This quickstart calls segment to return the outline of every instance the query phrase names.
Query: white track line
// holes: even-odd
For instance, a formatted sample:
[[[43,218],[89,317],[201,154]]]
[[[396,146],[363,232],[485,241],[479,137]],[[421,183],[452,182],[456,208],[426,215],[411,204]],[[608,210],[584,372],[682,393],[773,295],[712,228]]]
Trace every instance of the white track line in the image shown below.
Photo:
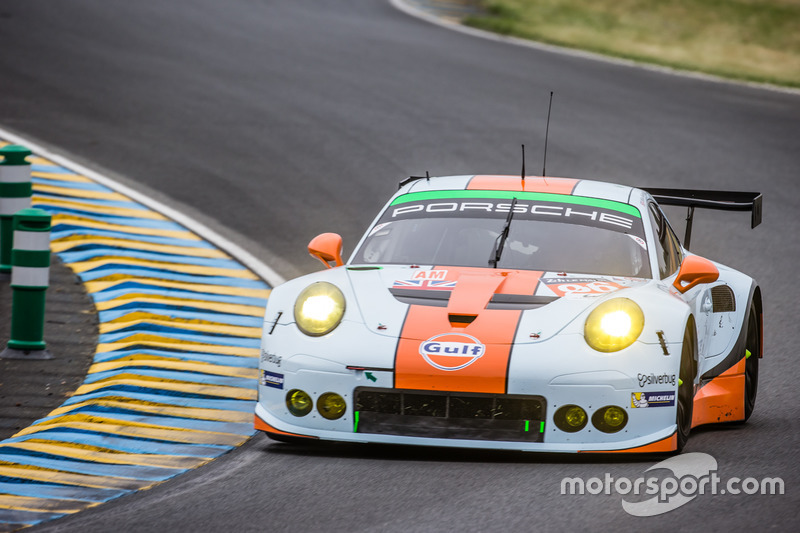
[[[438,17],[409,4],[404,0],[388,0],[395,8],[411,16],[451,30],[494,41],[575,57],[625,66],[677,76],[718,83],[741,86],[800,96],[800,89],[755,82],[739,81],[701,73],[676,69],[632,60],[622,59],[591,52],[552,45],[493,33],[446,20]]]
[[[0,126],[0,138],[26,147],[38,155],[70,169],[114,190],[162,214],[168,218],[178,223],[225,251],[273,287],[281,284],[286,280],[272,269],[246,250],[207,226],[180,212],[131,188],[95,171],[56,153],[30,140],[10,132]]]

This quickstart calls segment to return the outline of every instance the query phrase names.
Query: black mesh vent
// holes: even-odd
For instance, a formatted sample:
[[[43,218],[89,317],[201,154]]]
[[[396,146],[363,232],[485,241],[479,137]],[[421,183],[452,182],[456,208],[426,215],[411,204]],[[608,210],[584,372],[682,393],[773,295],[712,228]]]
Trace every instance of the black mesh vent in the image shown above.
[[[501,395],[391,389],[359,388],[355,391],[357,418],[355,432],[439,438],[543,442],[546,402],[542,396]]]
[[[721,285],[712,288],[711,293],[713,305],[713,313],[730,312],[735,312],[735,298],[732,289],[726,285]]]

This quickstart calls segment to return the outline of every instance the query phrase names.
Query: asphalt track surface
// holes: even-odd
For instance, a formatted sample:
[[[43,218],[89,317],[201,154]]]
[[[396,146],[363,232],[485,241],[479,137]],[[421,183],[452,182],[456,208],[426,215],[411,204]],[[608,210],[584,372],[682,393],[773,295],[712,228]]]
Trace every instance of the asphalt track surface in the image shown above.
[[[785,495],[704,495],[658,518],[635,518],[622,511],[620,495],[560,496],[560,482],[565,476],[638,478],[662,458],[549,456],[354,446],[291,447],[260,436],[215,462],[151,489],[36,528],[41,531],[228,531],[245,530],[298,531],[671,530],[736,531],[798,529],[800,421],[794,336],[798,306],[800,109],[799,95],[681,77],[476,39],[413,19],[382,0],[133,2],[103,1],[41,2],[6,0],[0,6],[0,123],[112,174],[223,231],[288,278],[317,268],[304,246],[317,233],[334,230],[344,236],[346,253],[400,179],[409,174],[518,173],[520,142],[527,145],[529,173],[541,156],[549,91],[555,91],[547,167],[548,174],[651,186],[758,190],[764,193],[764,223],[751,231],[744,213],[697,213],[691,249],[753,275],[761,283],[765,300],[765,347],[756,412],[745,426],[695,430],[685,451],[709,453],[717,460],[719,477],[782,477]]]

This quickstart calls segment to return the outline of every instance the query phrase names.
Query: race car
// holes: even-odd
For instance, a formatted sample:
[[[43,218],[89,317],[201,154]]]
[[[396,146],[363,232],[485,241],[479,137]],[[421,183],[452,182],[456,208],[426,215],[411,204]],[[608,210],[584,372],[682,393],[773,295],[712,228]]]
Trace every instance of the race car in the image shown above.
[[[596,181],[548,177],[473,175],[405,179],[368,229],[346,263],[341,257],[342,237],[330,232],[312,239],[308,251],[328,268],[277,286],[270,295],[264,317],[255,428],[280,441],[319,440],[551,452],[680,452],[692,428],[703,424],[746,421],[753,413],[762,347],[763,313],[760,287],[747,275],[688,251],[694,208],[750,210],[752,228],[760,224],[762,199],[758,193],[639,188]],[[686,205],[689,214],[683,246],[659,205]]]

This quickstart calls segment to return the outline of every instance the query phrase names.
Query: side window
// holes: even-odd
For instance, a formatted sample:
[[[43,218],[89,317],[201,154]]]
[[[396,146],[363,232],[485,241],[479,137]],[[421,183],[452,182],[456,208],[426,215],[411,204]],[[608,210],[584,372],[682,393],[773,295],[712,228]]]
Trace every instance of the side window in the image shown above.
[[[680,266],[683,259],[683,255],[679,239],[678,238],[671,227],[666,217],[663,217],[665,222],[665,227],[667,235],[674,257],[676,271]]]
[[[651,221],[656,234],[656,252],[658,263],[660,278],[663,279],[670,276],[679,268],[681,260],[681,254],[679,242],[664,216],[655,204],[651,203],[649,206],[649,212]]]

